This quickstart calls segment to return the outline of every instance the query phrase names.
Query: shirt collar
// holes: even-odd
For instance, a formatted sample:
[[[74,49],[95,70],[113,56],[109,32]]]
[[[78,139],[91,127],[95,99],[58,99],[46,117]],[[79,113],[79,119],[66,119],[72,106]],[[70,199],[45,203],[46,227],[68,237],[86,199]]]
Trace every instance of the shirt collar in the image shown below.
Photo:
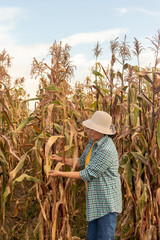
[[[106,135],[104,136],[96,142],[97,146],[101,145],[102,144],[108,139],[108,135]],[[94,140],[93,142],[90,138],[90,141],[93,145],[94,142]]]

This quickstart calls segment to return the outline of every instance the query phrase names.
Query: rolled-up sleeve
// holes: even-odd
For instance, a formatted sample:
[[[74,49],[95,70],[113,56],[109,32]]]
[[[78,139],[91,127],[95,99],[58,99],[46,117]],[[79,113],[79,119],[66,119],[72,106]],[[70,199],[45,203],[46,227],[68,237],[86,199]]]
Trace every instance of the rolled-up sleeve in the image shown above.
[[[80,167],[80,169],[84,169],[85,165],[85,160],[82,156],[82,154],[80,158],[78,158],[78,159]]]
[[[95,152],[86,168],[81,171],[80,170],[80,175],[84,182],[88,182],[93,178],[98,178],[103,172],[107,171],[108,168],[112,165],[114,160],[116,156],[115,155],[113,150],[112,152],[112,146],[107,147],[109,148],[103,148],[105,149],[99,148],[97,148],[96,152]]]

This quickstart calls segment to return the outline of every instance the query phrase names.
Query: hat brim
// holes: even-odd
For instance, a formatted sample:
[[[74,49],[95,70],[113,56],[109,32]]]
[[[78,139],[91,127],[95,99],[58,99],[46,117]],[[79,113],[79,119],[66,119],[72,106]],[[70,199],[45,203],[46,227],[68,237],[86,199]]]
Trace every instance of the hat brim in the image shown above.
[[[115,131],[113,131],[109,128],[104,128],[104,127],[99,125],[95,123],[90,119],[83,121],[82,124],[84,126],[87,128],[91,129],[100,133],[111,135],[113,135],[117,132]]]

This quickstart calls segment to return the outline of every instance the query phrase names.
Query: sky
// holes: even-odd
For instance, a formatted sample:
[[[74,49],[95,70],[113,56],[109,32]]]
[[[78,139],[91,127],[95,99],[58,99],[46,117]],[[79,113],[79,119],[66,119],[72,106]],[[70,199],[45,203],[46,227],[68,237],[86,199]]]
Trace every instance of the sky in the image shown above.
[[[10,73],[13,82],[17,78],[25,77],[25,88],[30,97],[35,97],[38,86],[38,79],[32,79],[30,76],[32,62],[34,57],[39,61],[45,58],[49,63],[50,61],[48,54],[49,48],[55,40],[59,43],[61,40],[63,44],[68,43],[72,48],[70,52],[72,64],[76,66],[75,75],[72,81],[72,85],[76,82],[83,82],[87,76],[91,76],[91,68],[95,62],[93,54],[93,50],[98,40],[103,50],[103,53],[99,60],[106,68],[110,62],[110,41],[118,37],[120,42],[122,42],[126,34],[127,40],[131,47],[133,46],[134,36],[141,42],[145,49],[140,59],[140,63],[147,66],[155,60],[149,49],[151,45],[147,38],[151,38],[156,35],[160,27],[160,0],[136,0],[132,1],[120,0],[47,0],[0,0],[0,53],[5,48],[12,58],[12,67]]]

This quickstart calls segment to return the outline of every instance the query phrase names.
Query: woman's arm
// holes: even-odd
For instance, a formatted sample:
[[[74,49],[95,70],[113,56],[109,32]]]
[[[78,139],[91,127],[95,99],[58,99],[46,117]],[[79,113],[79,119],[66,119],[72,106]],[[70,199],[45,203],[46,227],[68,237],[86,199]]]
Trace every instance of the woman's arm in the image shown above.
[[[73,167],[73,158],[65,158],[65,165],[72,167]],[[54,154],[55,155],[52,155],[51,159],[57,161],[58,162],[62,162],[62,157],[59,156]],[[80,168],[79,162],[77,158],[76,168]]]
[[[56,170],[50,170],[49,172],[49,176],[54,177],[63,177],[75,179],[81,179],[82,181],[81,175],[80,177],[80,172],[63,172]]]

